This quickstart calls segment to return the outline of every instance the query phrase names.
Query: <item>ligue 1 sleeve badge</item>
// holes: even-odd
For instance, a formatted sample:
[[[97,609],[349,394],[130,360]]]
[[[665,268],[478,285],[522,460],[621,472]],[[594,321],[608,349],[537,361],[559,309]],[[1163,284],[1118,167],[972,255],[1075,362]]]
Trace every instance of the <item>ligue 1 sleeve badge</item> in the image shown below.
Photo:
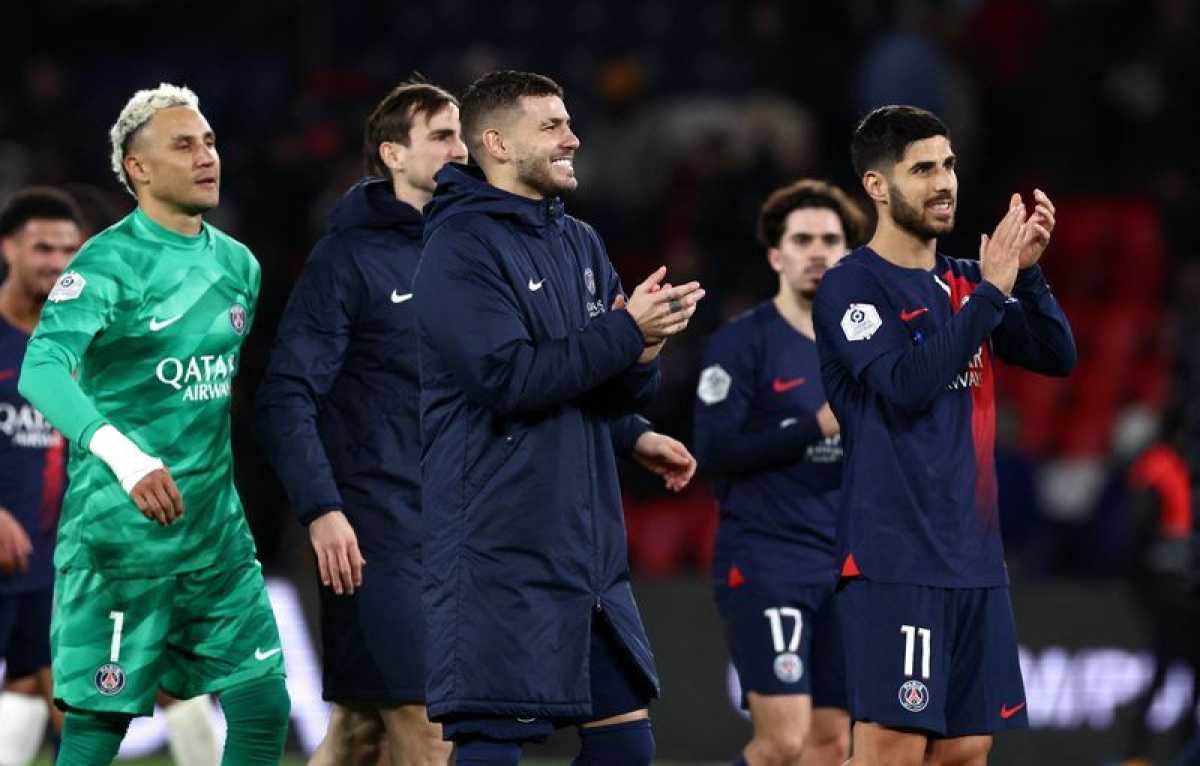
[[[94,682],[99,694],[106,696],[113,696],[119,693],[126,687],[126,675],[122,668],[116,663],[111,662],[98,667],[94,677]]]
[[[930,698],[928,689],[920,680],[909,680],[900,687],[898,696],[900,705],[910,712],[919,713],[927,707]]]
[[[60,276],[46,299],[56,303],[78,298],[86,284],[86,279],[77,272],[69,271]]]
[[[236,334],[240,336],[245,333],[246,321],[246,310],[241,304],[233,304],[229,310],[229,317],[231,325]]]

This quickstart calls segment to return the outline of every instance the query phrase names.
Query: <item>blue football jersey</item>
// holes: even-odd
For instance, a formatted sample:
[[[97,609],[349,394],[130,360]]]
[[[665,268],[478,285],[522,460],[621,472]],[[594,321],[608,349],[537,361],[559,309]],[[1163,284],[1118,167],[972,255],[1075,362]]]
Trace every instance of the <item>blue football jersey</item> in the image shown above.
[[[22,592],[48,587],[52,581],[52,561],[59,514],[66,483],[66,441],[17,390],[19,374],[30,335],[0,319],[0,507],[10,512],[24,528],[33,546],[28,571],[7,576],[0,573],[0,592]]]
[[[995,358],[1047,374],[1066,375],[1074,364],[1075,351],[1069,325],[1037,266],[1021,272],[1010,299],[981,277],[979,263],[937,255],[932,270],[899,267],[865,246],[848,255],[824,276],[815,300],[814,320],[825,386],[842,430],[846,459],[838,538],[844,575],[859,573],[876,581],[947,587],[987,587],[1007,584],[998,513],[994,452],[995,426]]]
[[[733,577],[752,581],[763,577],[775,582],[800,583],[832,582],[836,576],[836,517],[842,469],[841,437],[823,438],[815,414],[826,401],[815,342],[796,330],[783,318],[771,300],[726,323],[711,339],[706,354],[695,403],[694,442],[701,469],[712,478],[722,512],[712,574],[721,582]]]

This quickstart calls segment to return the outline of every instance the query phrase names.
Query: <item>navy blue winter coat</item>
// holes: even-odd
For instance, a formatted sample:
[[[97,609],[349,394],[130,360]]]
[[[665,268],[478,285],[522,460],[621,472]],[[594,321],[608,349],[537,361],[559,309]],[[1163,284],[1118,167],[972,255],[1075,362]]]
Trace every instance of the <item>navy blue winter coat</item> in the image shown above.
[[[390,180],[372,178],[359,182],[342,197],[330,215],[330,232],[317,243],[293,292],[279,326],[268,368],[257,394],[258,425],[261,439],[299,517],[305,524],[331,508],[344,508],[372,572],[396,562],[398,557],[419,561],[420,458],[417,355],[412,281],[420,255],[423,224],[419,211],[395,198]]]
[[[630,586],[625,533],[609,418],[644,406],[658,388],[657,366],[636,364],[645,340],[628,312],[608,310],[622,288],[598,237],[589,226],[565,214],[561,200],[532,201],[489,186],[475,167],[447,166],[437,174],[438,190],[426,210],[425,248],[414,288],[419,327],[423,456],[424,599],[428,629],[427,704],[432,717],[465,713],[549,717],[585,717],[591,713],[588,667],[591,619],[607,619],[654,690],[658,688],[653,659]]]

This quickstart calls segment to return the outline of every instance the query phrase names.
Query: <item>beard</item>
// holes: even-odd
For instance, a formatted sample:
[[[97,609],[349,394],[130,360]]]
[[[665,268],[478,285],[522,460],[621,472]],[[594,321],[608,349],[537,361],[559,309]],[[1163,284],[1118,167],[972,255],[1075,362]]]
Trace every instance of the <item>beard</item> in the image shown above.
[[[535,190],[544,197],[554,197],[574,189],[577,185],[573,177],[565,181],[554,178],[553,169],[548,158],[526,157],[516,161],[517,179],[527,186]]]
[[[947,224],[931,224],[924,222],[924,208],[919,209],[910,203],[895,187],[890,187],[889,192],[889,203],[892,213],[893,220],[898,227],[923,240],[932,240],[953,230],[954,221],[953,214]]]

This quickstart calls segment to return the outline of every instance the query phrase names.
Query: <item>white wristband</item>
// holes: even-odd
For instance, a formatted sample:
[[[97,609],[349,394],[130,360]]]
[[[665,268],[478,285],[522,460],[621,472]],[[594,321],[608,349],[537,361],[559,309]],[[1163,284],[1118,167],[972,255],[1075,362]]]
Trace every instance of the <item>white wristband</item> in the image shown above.
[[[106,423],[95,432],[89,442],[89,450],[107,464],[117,478],[123,489],[129,493],[136,484],[150,472],[164,467],[163,462],[159,459],[146,454],[134,443],[112,425]]]

